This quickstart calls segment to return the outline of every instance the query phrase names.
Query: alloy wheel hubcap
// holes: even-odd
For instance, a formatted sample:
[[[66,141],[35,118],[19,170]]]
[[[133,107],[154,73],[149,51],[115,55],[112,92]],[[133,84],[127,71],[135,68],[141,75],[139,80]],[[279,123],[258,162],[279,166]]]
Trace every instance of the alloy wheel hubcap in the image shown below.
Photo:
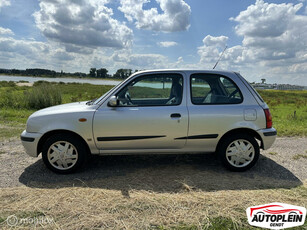
[[[227,148],[226,153],[226,158],[229,163],[233,166],[236,167],[244,167],[251,163],[253,160],[255,156],[255,150],[252,144],[248,141],[243,139],[233,141]]]
[[[66,170],[72,168],[76,163],[78,159],[78,153],[74,145],[66,141],[58,141],[51,145],[48,150],[47,154],[48,160],[53,167],[60,170]]]

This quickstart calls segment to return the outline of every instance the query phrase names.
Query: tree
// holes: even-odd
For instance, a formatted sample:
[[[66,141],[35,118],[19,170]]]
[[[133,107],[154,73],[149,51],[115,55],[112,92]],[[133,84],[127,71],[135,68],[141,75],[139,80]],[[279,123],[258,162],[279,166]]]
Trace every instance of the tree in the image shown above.
[[[118,69],[117,72],[112,76],[115,78],[117,78],[124,79],[128,77],[132,74],[132,70],[130,69]]]
[[[98,69],[97,72],[97,78],[107,78],[108,76],[107,72],[108,74],[108,70],[104,68],[100,68],[102,69]]]
[[[50,76],[55,77],[56,73],[56,72],[52,70],[44,69],[35,68],[33,69],[26,69],[25,74],[28,75],[37,76],[41,76],[45,75],[46,76]]]
[[[96,68],[91,68],[90,71],[89,75],[91,75],[89,76],[95,78],[96,76]]]

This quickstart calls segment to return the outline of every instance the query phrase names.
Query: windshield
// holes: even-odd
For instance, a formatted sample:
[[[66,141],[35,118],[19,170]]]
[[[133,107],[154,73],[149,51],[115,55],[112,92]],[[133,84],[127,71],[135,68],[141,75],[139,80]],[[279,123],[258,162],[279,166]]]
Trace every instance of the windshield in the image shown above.
[[[92,100],[92,104],[96,104],[95,105],[97,104],[103,99],[110,93],[113,91],[123,83],[125,81],[122,81],[120,82],[115,86],[100,97],[97,99]]]

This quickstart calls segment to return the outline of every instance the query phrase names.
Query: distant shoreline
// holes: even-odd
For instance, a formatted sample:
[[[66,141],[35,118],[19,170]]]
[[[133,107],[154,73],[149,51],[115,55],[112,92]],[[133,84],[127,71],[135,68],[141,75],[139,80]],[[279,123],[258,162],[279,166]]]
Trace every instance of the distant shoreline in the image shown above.
[[[12,81],[18,83],[33,83],[39,81],[57,82],[58,83],[62,82],[67,83],[80,83],[98,85],[112,85],[114,86],[120,83],[122,81],[119,79],[114,79],[90,78],[68,77],[53,77],[35,76],[31,76],[13,75],[1,74],[0,77],[0,81]]]
[[[35,84],[34,83],[26,82],[16,82],[16,85],[19,86],[26,86],[31,87]]]
[[[79,77],[71,75],[64,76],[60,77],[59,76],[53,77],[54,76],[44,75],[36,76],[30,75],[14,74],[0,73],[0,76],[17,77],[25,77],[42,78],[60,79],[63,78],[79,79],[90,80],[100,80],[117,81],[121,81],[124,79],[110,78],[101,78],[83,77]]]

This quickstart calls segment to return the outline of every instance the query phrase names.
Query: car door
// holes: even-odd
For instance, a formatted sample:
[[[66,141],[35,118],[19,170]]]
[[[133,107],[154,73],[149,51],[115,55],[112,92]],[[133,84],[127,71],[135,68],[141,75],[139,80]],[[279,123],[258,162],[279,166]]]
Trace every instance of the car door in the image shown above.
[[[237,127],[238,125],[243,126],[244,124],[243,113],[244,107],[242,106],[243,98],[242,94],[235,82],[226,76],[216,74],[199,73],[190,75],[190,86],[189,88],[191,97],[187,104],[188,104],[189,114],[189,129],[186,148],[200,149],[205,152],[211,152],[215,151],[219,139],[223,134],[232,129]]]
[[[108,100],[98,108],[94,115],[93,124],[93,130],[96,146],[102,150],[121,150],[125,149],[129,150],[138,149],[181,149],[185,144],[187,139],[175,139],[178,137],[187,135],[188,123],[188,113],[186,103],[184,77],[181,73],[163,73],[159,74],[147,74],[135,77],[112,95],[118,98],[118,105],[114,107],[108,106]]]

